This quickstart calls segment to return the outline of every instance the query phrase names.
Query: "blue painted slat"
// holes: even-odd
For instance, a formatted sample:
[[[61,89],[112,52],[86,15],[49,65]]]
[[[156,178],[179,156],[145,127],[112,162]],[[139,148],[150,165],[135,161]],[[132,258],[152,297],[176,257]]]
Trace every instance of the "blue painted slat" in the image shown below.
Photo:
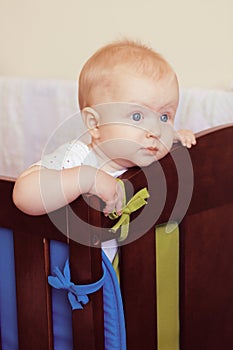
[[[17,317],[16,296],[15,279],[14,256],[13,234],[12,231],[4,228],[0,228],[0,323],[2,343],[2,350],[18,350],[18,340]]]

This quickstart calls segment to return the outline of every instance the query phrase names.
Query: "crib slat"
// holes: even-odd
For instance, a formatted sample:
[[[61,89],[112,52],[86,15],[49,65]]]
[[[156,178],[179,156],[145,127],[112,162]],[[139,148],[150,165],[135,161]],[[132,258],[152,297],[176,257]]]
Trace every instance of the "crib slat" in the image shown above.
[[[52,337],[51,320],[49,321],[51,317],[51,312],[48,312],[47,305],[48,296],[47,291],[48,287],[47,283],[45,267],[43,236],[31,233],[27,233],[20,231],[14,231],[15,260],[16,282],[17,297],[19,344],[19,349],[25,350],[38,349],[52,350]]]
[[[232,257],[233,237],[232,233],[233,221],[232,213],[233,211],[233,204],[211,209],[195,215],[191,215],[185,219],[180,228],[181,232],[181,284],[180,307],[181,329],[181,350],[211,349],[215,350],[232,348],[233,334],[233,318],[232,314],[233,310],[233,280]]]
[[[77,284],[87,284],[95,282],[102,277],[102,260],[101,255],[100,242],[97,242],[96,248],[81,244],[78,243],[79,239],[77,238],[84,235],[89,238],[90,245],[92,245],[93,241],[96,237],[94,233],[95,229],[94,225],[100,225],[100,219],[98,213],[92,210],[93,207],[99,206],[99,201],[95,197],[91,197],[84,200],[77,200],[74,207],[71,208],[75,211],[69,213],[69,231],[70,235],[73,239],[69,241],[70,253],[70,264],[72,281]],[[89,296],[89,303],[84,306],[83,310],[74,310],[72,315],[73,323],[73,338],[74,350],[84,349],[93,350],[104,350],[104,333],[103,310],[103,303],[102,290],[100,290],[90,295]],[[83,215],[82,220],[77,223],[77,218],[75,214],[81,211]],[[74,240],[75,237],[77,241]]]
[[[53,323],[52,304],[52,300],[51,287],[50,289],[47,283],[46,284],[46,298],[47,310],[48,330],[48,344],[49,350],[53,350],[54,345],[53,328]],[[43,240],[44,248],[44,255],[45,269],[45,273],[46,281],[51,272],[50,265],[50,243],[48,239],[44,238]]]
[[[89,303],[84,306],[83,310],[74,310],[72,315],[73,321],[73,337],[74,349],[89,349],[91,350],[104,349],[103,332],[103,310],[102,295],[101,290],[89,296]],[[72,280],[74,283],[85,284],[92,283],[100,278],[93,278],[96,274],[94,270],[93,262],[95,262],[95,268],[98,267],[98,261],[101,261],[101,252],[94,248],[91,248],[79,245],[74,242],[70,242],[70,262],[71,266]],[[82,271],[79,272],[78,266],[82,266]]]
[[[121,283],[121,287],[124,304],[127,338],[127,350],[144,349],[157,349],[157,331],[156,308],[156,277],[154,228],[145,235],[133,243],[121,247],[120,269]],[[137,268],[135,270],[135,262],[140,260],[140,264],[137,264]]]

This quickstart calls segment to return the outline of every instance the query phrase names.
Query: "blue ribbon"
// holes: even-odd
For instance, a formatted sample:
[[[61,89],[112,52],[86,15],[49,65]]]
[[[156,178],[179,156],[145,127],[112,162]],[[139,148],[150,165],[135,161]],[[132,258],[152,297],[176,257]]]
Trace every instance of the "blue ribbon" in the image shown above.
[[[55,267],[54,272],[55,276],[48,276],[48,283],[53,287],[57,289],[62,289],[68,291],[68,299],[71,305],[72,310],[79,309],[83,309],[83,305],[85,305],[88,303],[89,299],[87,295],[95,292],[103,286],[106,274],[106,270],[104,265],[102,265],[103,269],[103,275],[101,279],[94,283],[85,285],[75,285],[71,280],[69,261],[67,260],[64,267],[63,272],[57,267]]]

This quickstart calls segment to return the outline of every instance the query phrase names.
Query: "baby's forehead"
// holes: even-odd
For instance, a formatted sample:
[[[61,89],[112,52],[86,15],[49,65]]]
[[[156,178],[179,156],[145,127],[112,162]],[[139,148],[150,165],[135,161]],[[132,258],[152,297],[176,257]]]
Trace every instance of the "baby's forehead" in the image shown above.
[[[144,113],[148,112],[147,109],[155,112],[160,110],[161,106],[166,105],[169,103],[177,104],[178,100],[178,87],[176,78],[174,73],[171,73],[157,79],[133,72],[135,71],[122,69],[113,72],[113,74],[100,82],[100,84],[96,84],[90,92],[89,90],[89,101],[91,106],[103,104],[105,110],[107,109],[117,110],[121,109],[122,113],[134,109],[138,109],[138,107],[144,108]]]

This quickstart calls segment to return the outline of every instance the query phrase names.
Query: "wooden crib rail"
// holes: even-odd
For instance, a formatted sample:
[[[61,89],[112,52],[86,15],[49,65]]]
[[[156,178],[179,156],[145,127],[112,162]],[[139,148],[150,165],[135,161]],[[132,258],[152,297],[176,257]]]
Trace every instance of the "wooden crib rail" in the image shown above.
[[[150,194],[147,205],[131,215],[130,229],[128,238],[120,248],[120,265],[121,287],[125,313],[127,337],[127,350],[148,349],[157,350],[156,285],[155,240],[155,227],[171,219],[179,222],[180,248],[179,284],[180,294],[179,306],[180,328],[180,350],[209,350],[230,349],[233,342],[233,290],[232,249],[233,243],[232,224],[232,181],[233,177],[232,154],[233,125],[207,131],[198,138],[198,144],[189,151],[177,145],[167,157],[145,169],[132,168],[122,176],[126,187],[127,199],[143,187],[147,187]],[[13,205],[12,198],[13,181],[0,179],[0,227],[13,231],[14,243],[16,279],[19,344],[19,350],[53,349],[53,340],[51,306],[51,290],[47,282],[47,277],[50,273],[49,244],[52,239],[69,243],[71,276],[74,283],[84,284],[97,281],[102,275],[100,242],[113,237],[108,228],[112,227],[114,222],[100,214],[102,203],[95,197],[79,198],[69,206],[62,208],[48,216],[32,217],[22,213]],[[104,350],[103,306],[102,293],[99,291],[90,296],[90,302],[81,310],[73,310],[73,337],[74,349]],[[181,198],[181,207],[174,211],[180,187],[179,181],[185,181],[181,184],[191,198],[186,208]],[[181,178],[176,166],[187,160],[187,154],[193,168]],[[189,179],[193,179],[194,190],[190,192]],[[85,237],[85,245],[80,243],[78,236]],[[135,235],[139,227],[143,229],[142,235]],[[164,198],[164,185],[168,189]],[[54,226],[54,222],[59,223],[58,227]]]

